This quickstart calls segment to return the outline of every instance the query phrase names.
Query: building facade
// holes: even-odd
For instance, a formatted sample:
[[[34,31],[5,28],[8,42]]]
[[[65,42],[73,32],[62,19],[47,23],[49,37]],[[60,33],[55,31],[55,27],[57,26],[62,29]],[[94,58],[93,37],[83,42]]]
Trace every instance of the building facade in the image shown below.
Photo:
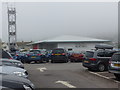
[[[60,36],[45,40],[34,42],[26,45],[31,46],[32,49],[44,49],[51,50],[55,48],[63,48],[67,50],[67,51],[71,51],[78,52],[84,51],[92,49],[94,49],[95,45],[97,44],[110,43],[110,41],[108,40],[99,39],[93,38],[83,37],[77,36],[63,35],[64,36]]]

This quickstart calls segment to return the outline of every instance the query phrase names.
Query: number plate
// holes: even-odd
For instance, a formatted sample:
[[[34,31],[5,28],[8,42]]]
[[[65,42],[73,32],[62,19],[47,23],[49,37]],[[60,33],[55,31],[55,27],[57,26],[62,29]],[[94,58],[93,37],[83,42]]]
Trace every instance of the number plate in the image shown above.
[[[37,58],[34,56],[30,57],[33,58]]]
[[[62,55],[60,54],[54,54],[57,55]]]
[[[114,66],[120,67],[120,64],[114,64]]]
[[[84,63],[89,63],[89,61],[84,61]]]

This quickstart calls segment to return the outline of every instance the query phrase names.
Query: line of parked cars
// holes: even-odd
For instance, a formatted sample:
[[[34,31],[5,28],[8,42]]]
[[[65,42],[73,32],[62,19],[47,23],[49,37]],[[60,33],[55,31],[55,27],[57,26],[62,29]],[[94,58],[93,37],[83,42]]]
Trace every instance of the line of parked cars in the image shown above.
[[[120,51],[113,50],[113,47],[109,45],[97,45],[95,46],[96,50],[94,50],[86,51],[85,56],[85,57],[82,64],[84,64],[82,65],[90,70],[96,70],[102,72],[107,70],[111,73],[114,73],[115,77],[119,80],[120,80]]]
[[[13,58],[17,60],[19,60],[23,63],[30,63],[34,61],[36,63],[40,63],[47,62],[51,61],[51,63],[59,62],[63,62],[67,63],[68,61],[75,62],[82,61],[84,57],[85,56],[81,53],[68,53],[65,49],[61,48],[54,48],[56,49],[46,51],[41,49],[34,49],[27,51],[29,52],[27,52],[22,53],[24,52],[18,52],[18,50],[14,56],[13,54]]]
[[[10,54],[10,53],[7,52],[3,50],[0,50],[0,56],[1,54],[0,61],[0,78],[1,76],[0,82],[2,82],[2,87],[0,84],[0,88],[1,86],[3,90],[5,89],[6,90],[19,90],[17,89],[22,90],[34,90],[35,88],[34,84],[29,80],[28,79],[28,74],[27,70],[24,69],[24,66],[21,61],[15,60],[14,60]]]

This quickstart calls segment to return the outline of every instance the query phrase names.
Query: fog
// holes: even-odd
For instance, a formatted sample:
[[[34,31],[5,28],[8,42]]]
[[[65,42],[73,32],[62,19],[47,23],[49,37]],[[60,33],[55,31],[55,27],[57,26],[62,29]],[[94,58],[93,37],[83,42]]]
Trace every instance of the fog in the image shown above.
[[[118,4],[114,2],[78,2],[72,3],[74,2],[59,2],[55,3],[51,2],[44,2],[46,3],[41,2],[37,3],[37,2],[32,3],[28,2],[24,3],[26,2],[21,3],[16,2],[15,5],[17,13],[17,40],[20,41],[35,41],[49,38],[54,36],[63,35],[76,35],[88,37],[92,37],[102,39],[106,39],[116,41],[118,40],[117,34],[118,36]],[[3,41],[7,41],[8,37],[7,28],[8,23],[7,22],[7,7],[6,9],[7,4],[3,2],[2,7],[2,27],[3,25],[2,32],[2,39]]]

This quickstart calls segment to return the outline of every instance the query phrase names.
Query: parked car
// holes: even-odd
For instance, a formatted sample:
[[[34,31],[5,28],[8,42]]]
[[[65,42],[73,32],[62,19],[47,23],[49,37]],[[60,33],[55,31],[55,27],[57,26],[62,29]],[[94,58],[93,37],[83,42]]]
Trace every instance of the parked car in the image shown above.
[[[92,51],[86,51],[85,58],[83,61],[83,66],[88,68],[90,70],[97,70],[102,72],[103,71],[108,70],[109,61],[111,57],[116,51],[110,50],[94,50]]]
[[[40,50],[30,50],[28,54],[26,54],[27,56],[25,61],[23,62],[30,63],[33,61],[36,63],[39,62],[43,62],[43,55]]]
[[[61,48],[57,48],[52,50],[51,59],[51,63],[58,62],[66,62],[67,64],[68,60],[68,55],[65,49]]]
[[[14,55],[14,59],[21,61],[23,63],[25,62],[23,61],[27,59],[27,54],[26,56],[27,52],[16,52],[15,57]]]
[[[17,67],[24,68],[24,66],[20,61],[12,59],[0,59],[0,63],[2,63],[2,65],[13,66]]]
[[[0,51],[1,54],[0,55],[2,55],[2,57],[0,58],[9,59],[13,59],[13,58],[10,53],[5,51],[2,49],[2,54]]]
[[[48,50],[48,52],[47,50],[45,56],[46,62],[50,62],[48,61],[52,58],[51,57],[52,50]]]
[[[115,53],[112,57],[109,62],[109,72],[114,73],[115,77],[119,80],[120,80],[120,52],[116,52],[118,53]]]
[[[0,79],[0,81],[2,84],[1,83],[2,87],[2,90],[35,90],[35,87],[33,83],[29,80],[25,78],[19,77],[14,75],[4,74],[0,74],[0,77],[2,77],[2,79]]]
[[[0,73],[7,74],[15,75],[26,78],[28,77],[28,74],[26,70],[24,69],[12,66],[9,66],[3,65],[0,63],[1,64],[0,67]]]
[[[81,53],[71,53],[73,54],[69,55],[69,58],[71,62],[79,62],[83,61],[84,57],[85,56]]]

